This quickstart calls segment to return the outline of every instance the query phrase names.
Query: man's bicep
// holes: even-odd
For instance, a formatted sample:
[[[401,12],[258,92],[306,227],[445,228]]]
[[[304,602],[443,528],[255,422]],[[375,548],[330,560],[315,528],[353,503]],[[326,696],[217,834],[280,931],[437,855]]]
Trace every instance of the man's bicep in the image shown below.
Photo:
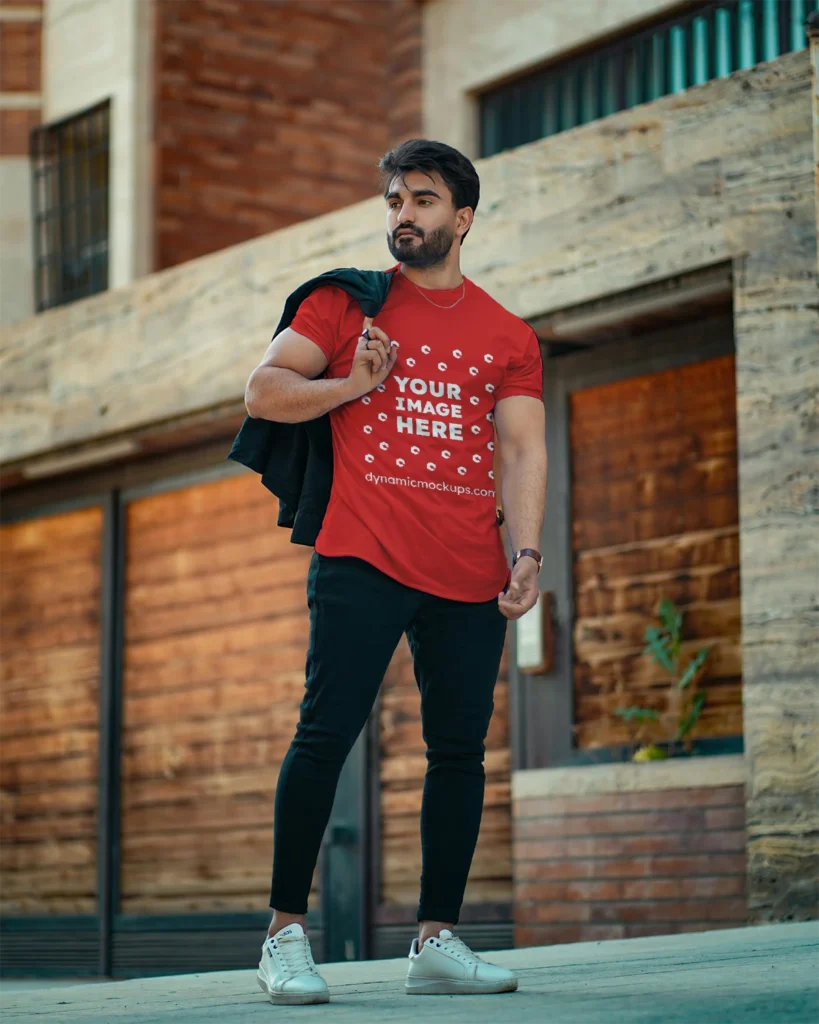
[[[545,409],[542,400],[528,395],[513,395],[498,401],[495,406],[495,421],[500,449],[503,456],[508,457],[523,451],[545,447]]]
[[[294,371],[309,379],[318,378],[328,366],[328,359],[318,344],[289,327],[275,337],[270,344],[259,367],[279,367]]]

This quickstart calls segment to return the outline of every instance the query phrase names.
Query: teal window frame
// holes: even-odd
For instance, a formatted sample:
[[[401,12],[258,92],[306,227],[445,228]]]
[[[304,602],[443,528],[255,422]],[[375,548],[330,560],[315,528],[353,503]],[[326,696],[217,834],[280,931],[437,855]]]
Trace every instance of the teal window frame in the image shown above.
[[[708,0],[679,16],[658,23],[562,61],[480,95],[480,156],[485,157],[598,120],[609,115],[702,84],[806,46],[805,20],[819,8],[819,0]]]

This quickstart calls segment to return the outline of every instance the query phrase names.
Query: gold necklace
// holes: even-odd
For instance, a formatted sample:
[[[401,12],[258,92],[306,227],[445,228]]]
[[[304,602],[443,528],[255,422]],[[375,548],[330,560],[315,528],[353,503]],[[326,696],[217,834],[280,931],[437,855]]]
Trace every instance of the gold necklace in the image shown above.
[[[404,274],[406,280],[413,286],[424,299],[437,308],[442,309],[450,309],[452,308],[462,301],[465,296],[465,289],[466,279],[464,278],[462,285],[462,295],[453,303],[448,306],[442,306],[436,303],[432,300]]]

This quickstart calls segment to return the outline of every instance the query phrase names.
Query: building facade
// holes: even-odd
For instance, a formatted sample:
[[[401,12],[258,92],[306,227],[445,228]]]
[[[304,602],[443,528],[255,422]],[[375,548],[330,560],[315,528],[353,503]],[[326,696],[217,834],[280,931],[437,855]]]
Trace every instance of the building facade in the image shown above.
[[[336,265],[383,266],[386,258],[374,164],[389,145],[418,133],[452,143],[477,160],[483,195],[464,258],[467,274],[534,327],[543,342],[550,468],[540,610],[510,631],[487,748],[487,803],[461,928],[478,948],[655,934],[817,915],[817,389],[819,373],[815,79],[803,23],[812,3],[596,3],[594,33],[581,3],[568,12],[544,0],[268,2],[237,0],[81,5],[0,5],[4,136],[18,139],[0,171],[30,196],[30,298],[3,283],[3,519],[2,916],[4,971],[31,971],[37,939],[57,921],[75,934],[63,970],[114,975],[187,970],[185,935],[210,930],[215,967],[245,966],[267,917],[273,789],[300,702],[307,623],[303,582],[309,555],[275,527],[276,505],[256,477],[224,461],[243,414],[243,390],[288,293],[306,278]],[[345,771],[314,892],[312,916],[325,958],[393,955],[412,927],[420,861],[417,821],[425,763],[409,651],[402,645],[389,669],[377,708]],[[629,762],[624,705],[665,709],[669,674],[643,654],[644,635],[665,598],[684,614],[681,657],[709,648],[692,754],[647,764]],[[103,43],[82,47],[93,14]],[[2,221],[26,226],[23,200]],[[20,250],[3,247],[21,282]],[[38,95],[39,108],[6,97]]]

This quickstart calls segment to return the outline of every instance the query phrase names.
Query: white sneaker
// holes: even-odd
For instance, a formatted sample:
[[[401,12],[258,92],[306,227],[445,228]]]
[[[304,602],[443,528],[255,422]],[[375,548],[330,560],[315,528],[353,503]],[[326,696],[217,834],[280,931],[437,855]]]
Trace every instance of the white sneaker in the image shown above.
[[[511,971],[488,963],[473,953],[463,941],[447,929],[442,929],[438,937],[429,937],[419,951],[417,938],[413,940],[410,950],[408,974],[405,988],[408,994],[471,994],[513,992],[518,988],[518,980]]]
[[[268,936],[262,947],[262,955],[257,974],[258,985],[265,992],[272,1003],[290,1005],[322,1003],[329,1002],[330,996],[328,987],[315,966],[309,941],[300,924],[293,924],[282,929],[272,937]]]

